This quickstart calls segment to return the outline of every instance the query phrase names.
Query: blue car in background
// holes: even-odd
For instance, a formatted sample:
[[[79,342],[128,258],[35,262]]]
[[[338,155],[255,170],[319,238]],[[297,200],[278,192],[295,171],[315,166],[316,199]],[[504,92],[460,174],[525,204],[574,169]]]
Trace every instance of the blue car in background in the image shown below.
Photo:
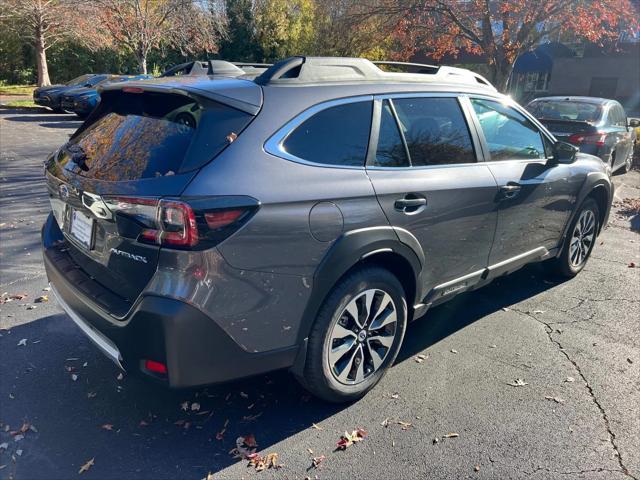
[[[97,74],[84,74],[69,81],[65,84],[59,84],[43,87],[36,88],[33,93],[33,100],[35,104],[49,108],[57,113],[61,113],[64,111],[61,107],[61,98],[64,93],[72,89],[83,86],[90,87],[100,80],[103,75]]]
[[[62,110],[75,113],[78,117],[83,118],[87,116],[96,106],[100,100],[100,96],[96,88],[107,83],[123,82],[153,78],[152,75],[140,74],[142,75],[99,75],[91,80],[95,80],[91,86],[79,86],[65,91],[61,96],[61,100],[60,105]]]

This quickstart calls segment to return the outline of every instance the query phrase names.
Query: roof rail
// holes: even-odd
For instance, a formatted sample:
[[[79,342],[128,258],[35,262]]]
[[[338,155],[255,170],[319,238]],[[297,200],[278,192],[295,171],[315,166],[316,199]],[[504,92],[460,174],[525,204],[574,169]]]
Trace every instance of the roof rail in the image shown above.
[[[372,61],[373,64],[377,66],[381,65],[386,66],[398,67],[408,71],[411,73],[418,73],[435,74],[440,67],[434,65],[415,63],[408,62],[388,61]]]
[[[367,81],[378,82],[406,82],[413,83],[438,82],[472,84],[477,87],[496,90],[490,82],[483,77],[469,70],[445,66],[438,66],[401,62],[392,62],[388,61],[372,62],[363,58],[331,57],[316,57],[294,56],[280,61],[271,66],[254,80],[257,84],[266,85],[287,85],[344,82],[342,83]],[[405,69],[416,70],[411,72],[387,72],[380,69],[377,65],[385,65],[399,67]]]

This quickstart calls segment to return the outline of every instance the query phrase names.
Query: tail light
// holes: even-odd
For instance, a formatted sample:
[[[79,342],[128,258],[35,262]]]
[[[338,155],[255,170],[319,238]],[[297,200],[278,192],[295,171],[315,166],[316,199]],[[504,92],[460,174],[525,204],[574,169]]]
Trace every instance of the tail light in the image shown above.
[[[177,200],[142,197],[132,197],[114,196],[103,199],[108,208],[114,213],[114,217],[123,216],[134,221],[140,228],[135,229],[135,238],[141,242],[183,249],[200,249],[209,248],[223,240],[236,231],[252,217],[259,205],[257,201],[248,197],[234,197],[200,198],[187,202]],[[121,233],[126,236],[132,235],[131,230],[123,227]]]
[[[572,135],[568,138],[568,141],[573,144],[580,145],[591,145],[604,146],[606,141],[606,133],[600,132],[594,133],[587,133],[589,134],[580,133]]]

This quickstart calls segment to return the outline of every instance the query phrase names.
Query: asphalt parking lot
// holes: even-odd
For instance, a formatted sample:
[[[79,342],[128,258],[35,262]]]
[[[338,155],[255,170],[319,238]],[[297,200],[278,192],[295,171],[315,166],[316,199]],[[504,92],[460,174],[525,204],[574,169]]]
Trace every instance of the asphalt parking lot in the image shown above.
[[[616,176],[616,208],[585,270],[576,279],[561,283],[547,277],[534,265],[436,308],[409,328],[398,362],[375,390],[357,404],[337,406],[323,403],[307,395],[285,371],[236,383],[188,391],[168,391],[124,375],[91,344],[51,299],[35,303],[36,298],[49,295],[39,247],[39,229],[49,210],[41,166],[46,154],[65,141],[80,123],[74,116],[0,109],[0,294],[28,296],[0,305],[0,478],[30,479],[89,478],[112,479],[206,478],[209,471],[213,478],[456,478],[548,478],[611,479],[640,478],[640,267],[640,251],[639,218],[627,215],[620,201],[640,197],[640,171]],[[281,468],[259,471],[229,454],[238,436],[254,434],[260,454],[277,453]],[[342,451],[333,451],[341,434],[359,427],[369,432],[365,439]],[[93,464],[81,475],[78,470],[93,458]]]

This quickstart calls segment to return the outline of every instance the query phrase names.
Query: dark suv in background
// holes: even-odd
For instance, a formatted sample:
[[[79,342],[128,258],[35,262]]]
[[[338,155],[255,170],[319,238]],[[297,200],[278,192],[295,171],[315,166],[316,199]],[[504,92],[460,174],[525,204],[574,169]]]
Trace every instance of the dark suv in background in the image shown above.
[[[95,77],[101,77],[97,74],[86,74],[73,79],[64,84],[59,84],[36,88],[33,92],[33,100],[35,104],[49,108],[58,113],[63,113],[64,111],[61,107],[61,95],[65,92],[74,88],[84,86],[89,86],[95,83]]]
[[[476,289],[531,262],[542,262],[568,278],[582,270],[608,217],[613,190],[608,165],[555,138],[526,111],[499,93],[481,76],[462,69],[397,64],[421,73],[387,72],[365,59],[290,57],[258,75],[171,78],[104,86],[101,102],[71,139],[46,160],[46,175],[52,210],[42,230],[45,266],[54,293],[70,317],[117,365],[175,388],[220,382],[279,369],[288,368],[313,393],[332,402],[354,400],[369,391],[395,361],[409,322],[461,292]]]
[[[610,165],[613,171],[621,169],[626,173],[632,165],[636,135],[635,128],[639,125],[638,120],[629,120],[623,108],[618,101],[601,98],[585,97],[544,97],[532,101],[526,107],[556,138],[570,143],[578,147],[580,151],[600,157],[602,161]]]

